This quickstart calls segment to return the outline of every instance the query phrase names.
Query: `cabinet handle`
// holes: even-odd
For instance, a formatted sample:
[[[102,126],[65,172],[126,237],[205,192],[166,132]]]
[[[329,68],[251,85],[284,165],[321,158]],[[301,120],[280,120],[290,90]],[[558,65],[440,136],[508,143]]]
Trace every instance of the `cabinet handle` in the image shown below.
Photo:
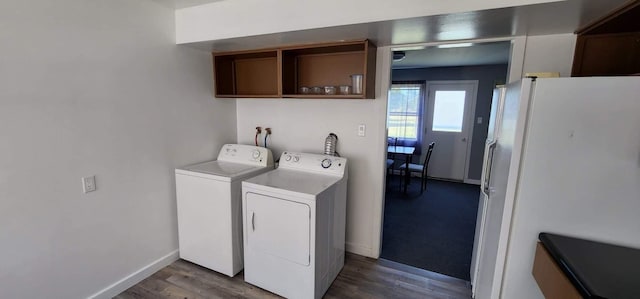
[[[252,212],[251,221],[252,226],[252,230],[255,231],[255,223],[254,218],[255,214],[256,213]]]

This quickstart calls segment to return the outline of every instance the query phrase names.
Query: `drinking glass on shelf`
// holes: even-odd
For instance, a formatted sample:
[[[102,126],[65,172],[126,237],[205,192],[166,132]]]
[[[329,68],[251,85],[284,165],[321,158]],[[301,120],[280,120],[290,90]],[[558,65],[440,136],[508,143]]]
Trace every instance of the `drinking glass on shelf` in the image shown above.
[[[339,86],[339,93],[343,95],[346,95],[351,94],[351,86],[347,85],[341,85],[343,86]]]
[[[323,88],[322,88],[318,86],[315,86],[310,88],[311,94],[323,94],[324,92]]]
[[[363,75],[361,74],[354,74],[350,76],[352,81],[352,93],[355,94],[362,94],[363,92]]]
[[[325,86],[324,89],[324,94],[327,95],[335,95],[336,93],[336,87],[334,86]]]

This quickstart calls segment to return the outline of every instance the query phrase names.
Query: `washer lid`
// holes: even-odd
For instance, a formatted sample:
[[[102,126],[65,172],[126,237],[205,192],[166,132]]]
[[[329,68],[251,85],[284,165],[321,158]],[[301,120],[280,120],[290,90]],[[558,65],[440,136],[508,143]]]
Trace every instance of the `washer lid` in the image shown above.
[[[258,170],[262,170],[266,167],[257,167],[253,165],[221,161],[212,161],[188,166],[181,168],[181,170],[202,173],[217,176],[229,178],[232,180],[236,178],[242,177],[248,174]]]
[[[339,177],[319,174],[302,171],[287,169],[276,169],[274,170],[243,181],[243,185],[251,185],[254,187],[264,186],[277,189],[312,195],[316,196],[342,179]]]

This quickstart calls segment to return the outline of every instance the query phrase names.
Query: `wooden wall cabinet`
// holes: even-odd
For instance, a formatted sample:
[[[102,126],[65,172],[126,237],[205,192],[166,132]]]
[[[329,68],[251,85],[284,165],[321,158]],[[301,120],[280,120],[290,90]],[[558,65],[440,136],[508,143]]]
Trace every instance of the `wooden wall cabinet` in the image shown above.
[[[368,41],[359,41],[292,46],[271,49],[237,52],[213,53],[214,63],[215,96],[223,98],[266,98],[271,97],[294,98],[328,98],[371,99],[375,98],[375,75],[376,47]],[[351,76],[355,74],[363,74],[363,94],[338,94],[333,95],[315,94],[300,94],[300,87],[316,87],[334,86],[351,85]]]
[[[577,37],[576,49],[572,73],[573,76],[628,75],[631,74],[640,73],[640,33],[622,33],[618,34],[586,35]]]
[[[572,76],[610,76],[640,74],[640,68],[640,14],[640,0],[629,1],[621,7],[590,24],[576,31],[577,39],[572,72]]]

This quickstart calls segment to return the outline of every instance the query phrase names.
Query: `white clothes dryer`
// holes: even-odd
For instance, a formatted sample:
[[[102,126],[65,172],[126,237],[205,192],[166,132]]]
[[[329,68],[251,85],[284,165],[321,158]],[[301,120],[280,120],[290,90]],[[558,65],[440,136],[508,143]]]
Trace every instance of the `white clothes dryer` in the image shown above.
[[[201,163],[180,168],[175,170],[176,182],[179,246],[180,257],[186,260],[232,277],[243,269],[241,186],[241,180],[269,171],[273,169],[273,157],[270,150],[262,147],[234,144],[225,144],[221,149],[217,160]]]
[[[244,234],[243,233],[245,265],[244,274],[245,281],[287,298],[321,298],[344,266],[347,183],[347,159],[333,156],[302,153],[284,152],[281,156],[278,168],[242,182]]]

